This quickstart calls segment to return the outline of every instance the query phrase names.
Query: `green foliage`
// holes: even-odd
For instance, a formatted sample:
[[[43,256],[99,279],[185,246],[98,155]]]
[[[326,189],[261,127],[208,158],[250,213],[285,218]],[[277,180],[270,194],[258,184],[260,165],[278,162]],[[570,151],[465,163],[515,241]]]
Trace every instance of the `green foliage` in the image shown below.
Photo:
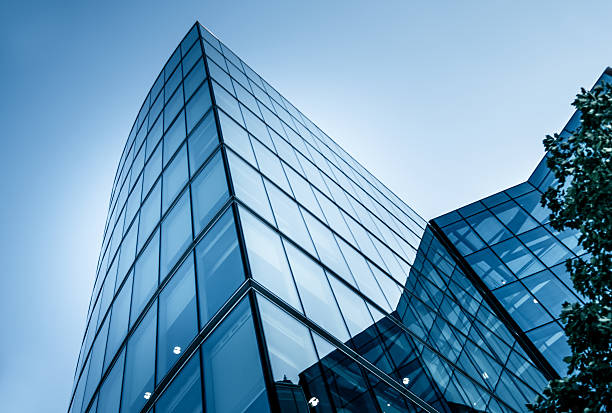
[[[573,104],[582,114],[582,121],[576,132],[568,137],[548,136],[543,141],[549,156],[547,163],[557,180],[542,197],[542,204],[551,209],[551,225],[558,231],[568,228],[579,230],[579,241],[588,254],[584,260],[568,261],[567,266],[575,288],[588,299],[587,305],[565,303],[562,314],[571,354],[566,360],[569,366],[567,376],[561,379],[551,381],[544,391],[544,397],[538,397],[534,405],[527,406],[533,412],[612,412],[612,294],[611,287],[612,253],[612,94],[610,85],[597,86],[591,91],[581,90]]]

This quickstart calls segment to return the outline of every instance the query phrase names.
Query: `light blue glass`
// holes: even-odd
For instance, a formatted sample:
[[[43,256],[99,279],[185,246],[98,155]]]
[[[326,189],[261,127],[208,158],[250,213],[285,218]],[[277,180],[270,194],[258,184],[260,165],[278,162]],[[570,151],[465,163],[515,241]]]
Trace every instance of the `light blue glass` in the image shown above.
[[[106,355],[104,359],[104,369],[105,371],[113,358],[126,335],[129,323],[130,307],[133,279],[133,271],[120,290],[112,306],[107,345],[106,348]]]
[[[236,121],[240,124],[242,124],[242,117],[239,105],[237,100],[227,91],[218,84],[216,82],[212,82],[216,103],[223,111],[229,115]]]
[[[201,328],[205,325],[245,280],[244,270],[233,217],[232,210],[229,209],[202,238],[196,247],[196,258]]]
[[[198,330],[195,285],[194,254],[190,254],[163,289],[159,296],[157,359],[157,384],[162,379],[184,351],[195,336]]]
[[[106,345],[109,322],[108,317],[104,322],[94,342],[89,358],[89,369],[87,379],[87,384],[84,395],[84,406],[86,406],[90,401],[97,386],[100,381],[101,375],[103,371],[103,362]]]
[[[210,221],[229,197],[228,188],[221,152],[216,154],[194,180],[191,184],[195,233],[198,234]]]
[[[189,179],[187,155],[186,145],[183,145],[182,147],[163,173],[162,184],[162,214],[164,214],[168,208],[176,198],[183,188]]]
[[[155,151],[149,159],[149,160],[145,167],[143,175],[143,186],[142,190],[143,198],[146,196],[160,174],[162,170],[162,149],[161,144]]]
[[[164,166],[169,162],[173,155],[185,138],[186,136],[184,118],[184,111],[181,111],[181,113],[177,119],[167,131],[164,136],[163,143],[163,162]]]
[[[206,113],[211,106],[211,101],[209,87],[206,81],[194,94],[190,99],[186,106],[186,112],[187,132],[190,133],[193,128],[204,114]]]
[[[120,401],[124,367],[125,355],[125,350],[123,350],[110,371],[100,389],[97,410],[100,413],[114,413],[119,412],[120,405]]]
[[[219,117],[223,139],[224,142],[226,143],[241,156],[248,161],[251,165],[256,166],[257,164],[255,160],[248,133],[233,120],[223,112],[219,112]]]
[[[144,307],[158,286],[159,258],[159,230],[158,230],[141,254],[135,265],[133,286],[132,301],[130,312],[130,327],[132,326],[142,311]]]
[[[280,236],[258,219],[241,207],[240,216],[244,233],[248,257],[253,278],[299,311],[301,308],[294,283],[290,273]]]
[[[550,321],[552,321],[551,317],[546,313],[537,299],[531,295],[525,287],[519,282],[515,282],[499,289],[493,292],[513,318],[524,331],[526,331]]]
[[[155,410],[156,413],[203,413],[202,400],[201,373],[199,350],[188,362],[185,366],[181,368],[180,372],[164,392],[156,403]]]
[[[156,333],[156,305],[153,305],[149,310],[144,318],[130,338],[127,345],[126,361],[124,377],[124,387],[122,396],[121,413],[137,413],[143,407],[154,388],[155,353]]]
[[[203,60],[198,60],[193,69],[187,75],[184,81],[184,90],[187,101],[195,91],[204,80],[205,78],[205,71],[204,64]],[[199,49],[198,47],[193,49]]]
[[[257,344],[249,305],[247,300],[243,300],[230,314],[219,327],[215,329],[202,346],[202,353],[206,411],[218,413],[251,412],[265,412],[269,410]]]
[[[213,151],[219,142],[213,111],[210,111],[191,133],[188,139],[188,143],[190,170],[191,176],[193,176],[201,165]]]
[[[262,144],[256,140],[252,140],[253,147],[261,173],[280,187],[287,193],[292,193],[286,178],[279,158],[275,155]]]
[[[164,122],[165,128],[167,131],[171,123],[175,118],[184,104],[183,91],[182,87],[179,87],[174,94],[167,103],[164,109]]]
[[[234,191],[236,196],[243,202],[264,218],[271,223],[275,223],[270,207],[261,175],[255,170],[232,152],[228,150],[227,154]]]
[[[189,189],[187,189],[172,208],[162,223],[161,228],[161,250],[160,273],[160,279],[164,279],[170,270],[177,262],[192,240],[191,216],[191,212],[189,196]]]
[[[159,223],[161,210],[161,180],[159,180],[152,191],[150,193],[148,197],[144,202],[141,209],[139,226],[138,245],[138,250],[140,250],[157,224]]]
[[[296,385],[300,380],[299,375],[318,361],[308,328],[258,294],[257,300],[261,314],[265,337],[275,382],[288,381]]]
[[[545,268],[516,238],[512,238],[491,247],[493,250],[516,276],[520,278],[535,273]]]

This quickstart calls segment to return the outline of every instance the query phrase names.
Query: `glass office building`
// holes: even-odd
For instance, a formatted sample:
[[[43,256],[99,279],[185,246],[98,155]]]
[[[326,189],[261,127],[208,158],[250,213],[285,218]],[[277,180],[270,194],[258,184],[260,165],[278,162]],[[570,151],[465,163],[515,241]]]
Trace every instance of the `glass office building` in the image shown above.
[[[447,244],[446,229],[463,219],[440,218],[430,225],[400,200],[205,28],[195,23],[168,60],[143,103],[123,151],[114,182],[101,252],[68,412],[285,412],[522,411],[554,374],[528,329],[521,335],[516,316],[503,308],[508,300],[479,284],[468,259]],[[539,319],[535,330],[549,325]]]

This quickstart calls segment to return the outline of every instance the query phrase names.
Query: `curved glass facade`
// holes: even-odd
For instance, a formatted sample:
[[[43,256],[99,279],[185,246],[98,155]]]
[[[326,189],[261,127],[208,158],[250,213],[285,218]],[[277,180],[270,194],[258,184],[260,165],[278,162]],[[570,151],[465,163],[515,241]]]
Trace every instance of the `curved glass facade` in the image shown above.
[[[490,296],[483,296],[461,260],[431,227],[200,24],[195,24],[173,53],[150,90],[129,135],[117,171],[83,340],[76,371],[69,412],[348,412],[453,411],[457,410],[520,411],[542,389],[548,376],[523,341],[518,341]]]

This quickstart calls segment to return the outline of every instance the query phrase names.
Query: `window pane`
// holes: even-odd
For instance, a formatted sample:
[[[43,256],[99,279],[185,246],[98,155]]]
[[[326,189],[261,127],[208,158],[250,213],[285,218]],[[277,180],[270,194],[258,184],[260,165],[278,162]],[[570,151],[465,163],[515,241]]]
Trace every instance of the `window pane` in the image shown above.
[[[187,189],[165,218],[161,228],[161,241],[162,239],[161,249],[162,253],[161,258],[161,273],[160,278],[163,279],[171,268],[175,265],[178,260],[192,240],[191,220],[191,216],[189,198],[189,191]]]
[[[123,350],[105,380],[100,389],[97,411],[101,413],[119,412],[119,408],[123,375],[125,356],[125,350]]]
[[[157,231],[138,259],[135,267],[132,300],[130,315],[130,326],[132,326],[148,301],[157,288],[158,284],[159,254],[159,231]]]
[[[213,112],[211,110],[192,132],[188,140],[189,159],[191,175],[193,176],[200,166],[208,157],[219,143],[218,139],[216,126]]]
[[[215,156],[206,166],[193,181],[191,186],[192,190],[192,198],[194,211],[194,219],[195,233],[198,234],[208,223],[229,197],[227,184],[221,152],[218,152]]]
[[[364,331],[372,325],[373,321],[364,301],[364,300],[357,295],[339,281],[333,277],[330,277],[329,280],[336,297],[342,313],[347,324],[350,333],[352,337],[355,337]]]
[[[189,133],[200,119],[208,110],[211,106],[211,101],[208,83],[204,83],[195,93],[186,105],[186,110],[187,132]]]
[[[221,325],[216,328],[202,346],[202,356],[204,367],[205,395],[206,411],[218,413],[249,412],[265,412],[269,411],[266,392],[250,310],[247,300],[243,300],[224,321]]]
[[[181,112],[181,114],[168,130],[164,136],[163,147],[163,164],[166,165],[185,138],[186,135],[185,130],[184,116],[184,112]]]
[[[242,118],[241,113],[238,102],[233,96],[215,82],[212,82],[216,101],[216,104],[224,111],[232,117],[232,118],[242,124]]]
[[[143,198],[147,195],[150,189],[157,178],[160,174],[162,169],[162,151],[161,146],[159,146],[149,160],[145,168],[143,176],[143,188],[142,190]]]
[[[199,352],[197,352],[181,370],[179,374],[168,387],[157,402],[155,408],[156,413],[202,413],[202,396],[201,383],[200,360]]]
[[[560,326],[553,322],[527,333],[527,336],[532,340],[535,345],[550,362],[561,376],[565,376],[567,373],[567,365],[562,359],[570,354],[570,349],[567,343],[567,339]]]
[[[156,323],[156,305],[153,305],[148,312],[129,340],[127,350],[121,411],[123,413],[138,413],[147,401],[147,393],[152,393],[154,386],[155,349]]]
[[[535,273],[545,268],[515,237],[491,247],[493,250],[510,269],[519,278]]]
[[[502,226],[500,222],[488,211],[483,211],[467,219],[468,223],[470,224],[486,243],[490,245],[511,237],[513,235]]]
[[[224,113],[219,111],[219,117],[223,139],[228,145],[252,165],[256,165],[255,158],[251,146],[250,139],[246,131],[242,128],[233,120]]]
[[[205,76],[205,72],[203,60],[199,60],[193,69],[186,77],[184,81],[184,85],[186,100],[190,97],[196,89],[203,81]],[[197,46],[193,50],[199,49]]]
[[[454,244],[461,254],[466,255],[478,250],[484,248],[485,244],[480,239],[468,225],[465,221],[461,221],[443,228],[444,233],[448,236],[449,240]]]
[[[296,283],[306,316],[311,319],[343,342],[347,341],[349,338],[348,332],[344,324],[324,271],[318,264],[294,247],[286,244],[287,254],[292,272]]]
[[[89,369],[87,379],[87,384],[84,395],[84,402],[83,406],[87,406],[91,399],[101,377],[103,365],[103,361],[106,345],[109,321],[107,317],[93,344],[91,352],[89,356]],[[81,377],[83,381],[85,376]]]
[[[162,213],[163,215],[188,181],[188,171],[186,147],[185,144],[177,155],[172,161],[166,169],[163,174],[162,189],[163,187],[162,204]]]
[[[301,308],[287,262],[281,241],[280,236],[253,215],[241,208],[240,213],[251,271],[255,280],[259,282],[282,299],[300,311]]]
[[[269,222],[274,224],[274,221],[262,179],[261,175],[246,163],[230,151],[227,151],[234,191],[237,197]]]
[[[215,224],[196,246],[196,254],[201,327],[203,327],[242,283],[245,279],[243,266],[232,212],[230,208]]]
[[[493,213],[516,235],[533,228],[539,224],[534,220],[522,209],[513,201],[508,201],[492,209]]]
[[[492,251],[487,248],[466,257],[466,260],[489,288],[494,289],[513,281],[515,278],[512,273],[508,270]]]
[[[275,155],[263,145],[256,140],[252,140],[253,147],[255,152],[260,171],[275,183],[288,193],[292,193],[280,162],[279,158]]]
[[[542,260],[544,264],[550,267],[565,261],[573,256],[567,248],[553,237],[550,233],[543,228],[540,227],[518,236],[535,255]]]
[[[166,130],[169,126],[178,113],[184,104],[182,87],[179,87],[176,92],[170,99],[166,105],[164,109],[164,123]]]
[[[560,281],[549,271],[543,271],[523,280],[525,285],[536,298],[540,302],[544,305],[554,317],[559,317],[562,309],[562,305],[565,301],[572,303],[578,300],[567,288],[564,284]]]
[[[106,354],[104,362],[104,371],[116,353],[126,334],[128,329],[130,309],[130,303],[132,291],[133,276],[131,274],[125,283],[122,287],[112,307]]]
[[[160,219],[161,205],[161,180],[157,182],[157,183],[147,199],[143,204],[141,210],[140,217],[138,241],[138,251],[143,246],[152,231],[158,223]]]
[[[157,383],[163,378],[195,336],[198,330],[195,288],[195,276],[193,254],[190,254],[160,294],[159,299],[159,306],[157,372]]]
[[[293,384],[297,385],[300,381],[299,374],[317,362],[317,358],[308,328],[258,294],[258,303],[261,314],[266,341],[275,382],[284,382],[288,380]]]
[[[280,230],[290,238],[313,255],[317,256],[308,232],[296,203],[273,185],[267,182],[266,185],[276,220],[279,231]]]
[[[119,256],[119,261],[116,286],[118,287],[123,280],[129,269],[132,264],[133,264],[136,251],[136,241],[138,222],[137,224],[136,220],[125,236],[123,241],[121,245],[121,252]]]
[[[538,302],[527,290],[520,282],[515,282],[494,291],[495,295],[513,318],[523,330],[529,330],[551,320],[550,316],[547,314]]]

